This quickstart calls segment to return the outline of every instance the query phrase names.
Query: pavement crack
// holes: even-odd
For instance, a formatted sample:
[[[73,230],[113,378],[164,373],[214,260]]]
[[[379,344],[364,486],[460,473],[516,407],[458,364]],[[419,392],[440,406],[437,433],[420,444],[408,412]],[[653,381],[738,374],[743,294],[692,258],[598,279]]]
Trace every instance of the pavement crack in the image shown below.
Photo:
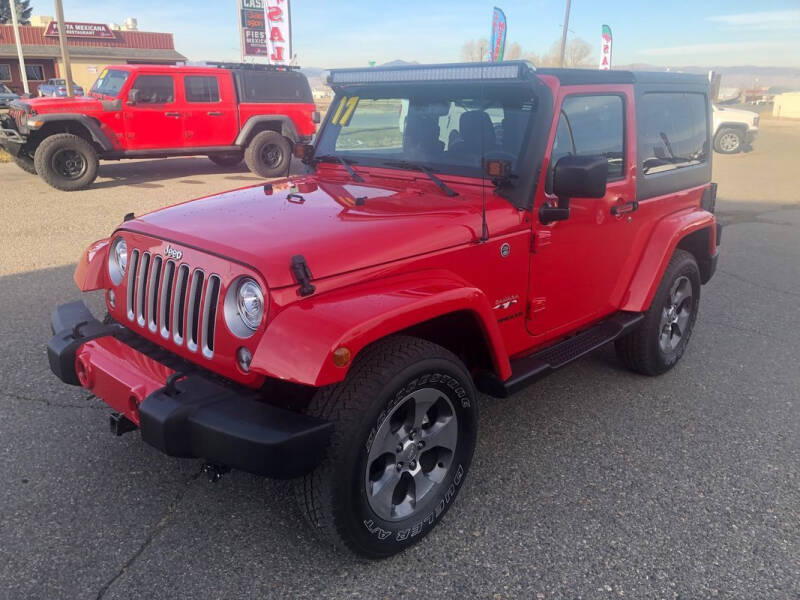
[[[177,507],[188,492],[190,484],[198,479],[202,473],[201,469],[185,481],[183,488],[178,491],[173,499],[168,505],[163,516],[148,534],[140,546],[122,566],[100,589],[95,600],[102,600],[108,591],[114,584],[118,580],[125,574],[152,543],[155,539],[167,526]]]
[[[722,269],[718,269],[718,273],[721,273],[739,281],[764,290],[771,291],[794,297],[800,297],[800,293],[784,290],[767,285],[758,283],[741,276]]]
[[[32,402],[42,404],[49,407],[56,408],[66,408],[98,410],[108,410],[108,407],[102,406],[95,406],[87,404],[71,404],[54,402],[45,398],[38,398],[27,396],[11,391],[4,391],[1,395],[11,399],[23,402]],[[86,398],[86,401],[96,398],[93,395]]]
[[[778,336],[759,330],[735,325],[730,323],[705,319],[702,320],[704,324],[727,328],[737,331],[767,338],[771,340],[779,340],[789,344],[795,344],[798,340],[792,340]]]

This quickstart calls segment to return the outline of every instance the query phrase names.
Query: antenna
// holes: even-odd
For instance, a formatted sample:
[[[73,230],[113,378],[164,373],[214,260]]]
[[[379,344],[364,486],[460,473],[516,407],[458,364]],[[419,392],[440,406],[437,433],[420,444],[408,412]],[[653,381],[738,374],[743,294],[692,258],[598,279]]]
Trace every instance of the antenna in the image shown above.
[[[482,193],[482,231],[479,240],[480,243],[484,243],[488,241],[489,237],[486,209],[486,182],[485,163],[486,147],[485,132],[483,127],[481,127],[481,154],[482,158],[481,162],[482,172],[482,183],[481,187]],[[484,70],[482,64],[480,70],[481,92],[481,98],[483,101],[485,94],[483,80]]]

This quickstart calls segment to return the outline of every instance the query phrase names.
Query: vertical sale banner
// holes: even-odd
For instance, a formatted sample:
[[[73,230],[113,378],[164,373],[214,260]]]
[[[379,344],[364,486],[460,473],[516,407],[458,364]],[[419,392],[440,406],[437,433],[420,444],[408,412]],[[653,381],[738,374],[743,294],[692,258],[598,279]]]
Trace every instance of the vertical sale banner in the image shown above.
[[[507,34],[507,21],[504,12],[499,8],[495,7],[493,13],[491,37],[488,56],[489,61],[502,61],[503,59]]]
[[[264,0],[264,14],[266,25],[268,53],[270,64],[283,65],[289,64],[292,60],[291,35],[290,4],[289,0]]]
[[[599,69],[602,70],[611,70],[612,46],[612,33],[610,27],[604,24],[602,27],[600,60]]]
[[[265,20],[265,8],[262,0],[239,0],[239,20],[241,55],[242,61],[264,63],[269,63],[269,50]]]

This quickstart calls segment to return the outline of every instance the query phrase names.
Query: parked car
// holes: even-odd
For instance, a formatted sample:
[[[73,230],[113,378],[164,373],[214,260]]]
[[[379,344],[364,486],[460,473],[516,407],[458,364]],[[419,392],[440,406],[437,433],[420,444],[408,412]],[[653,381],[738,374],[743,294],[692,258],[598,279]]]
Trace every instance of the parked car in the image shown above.
[[[730,108],[726,106],[712,105],[713,111],[713,142],[714,148],[718,153],[729,154],[738,153],[753,143],[758,136],[760,115],[753,111]]]
[[[214,479],[231,467],[276,478],[295,478],[296,495],[311,527],[328,541],[372,559],[392,555],[422,539],[448,511],[466,480],[478,433],[478,391],[502,398],[612,341],[623,366],[649,376],[672,370],[684,354],[698,315],[701,288],[715,273],[720,235],[714,212],[717,185],[711,183],[709,85],[704,77],[685,74],[535,68],[524,62],[495,63],[335,70],[328,80],[337,94],[313,146],[299,143],[295,150],[309,168],[307,174],[180,204],[137,217],[129,215],[109,237],[93,243],[79,261],[74,278],[81,291],[101,290],[108,313],[98,321],[80,300],[54,309],[48,355],[51,369],[65,383],[84,387],[112,407],[111,430],[118,434],[138,428],[144,441],[167,455],[202,458]]]
[[[41,97],[67,97],[67,88],[65,79],[48,79],[45,83],[38,86],[38,95]],[[84,92],[83,88],[73,82],[73,91],[75,96],[83,96]]]
[[[19,99],[19,96],[2,83],[0,83],[0,109],[4,109],[8,107],[13,100]]]
[[[229,167],[237,165],[244,159],[251,171],[266,178],[287,174],[294,143],[310,141],[319,119],[306,77],[294,68],[253,65],[187,66],[126,65],[107,68],[103,71],[87,97],[62,99],[41,98],[13,103],[9,113],[0,126],[0,145],[16,157],[24,170],[39,174],[50,186],[67,191],[85,189],[96,179],[100,159],[153,158],[205,154],[218,165]]]

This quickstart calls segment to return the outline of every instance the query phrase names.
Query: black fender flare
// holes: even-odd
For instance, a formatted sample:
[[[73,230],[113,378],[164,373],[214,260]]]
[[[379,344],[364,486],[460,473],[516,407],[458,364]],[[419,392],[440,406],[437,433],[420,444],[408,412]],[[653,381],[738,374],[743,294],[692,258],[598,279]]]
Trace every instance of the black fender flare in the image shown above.
[[[109,152],[114,150],[114,145],[96,121],[90,117],[86,115],[78,113],[56,113],[52,114],[47,114],[37,115],[36,120],[44,122],[43,128],[49,123],[71,122],[79,124],[86,129],[95,143],[101,148],[103,152]]]
[[[273,114],[269,115],[260,115],[254,116],[247,120],[233,144],[243,147],[247,145],[252,137],[259,128],[259,126],[268,123],[280,123],[281,127],[280,133],[293,143],[298,143],[299,137],[295,125],[291,118],[285,115]]]

